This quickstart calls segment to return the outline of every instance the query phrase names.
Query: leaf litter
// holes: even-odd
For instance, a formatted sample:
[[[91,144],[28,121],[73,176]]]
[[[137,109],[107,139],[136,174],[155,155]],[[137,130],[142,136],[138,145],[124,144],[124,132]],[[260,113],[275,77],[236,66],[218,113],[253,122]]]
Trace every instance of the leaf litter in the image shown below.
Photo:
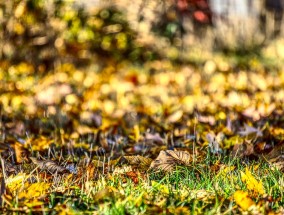
[[[283,142],[284,138],[283,99],[283,88],[284,78],[282,69],[271,72],[262,67],[259,72],[247,71],[242,68],[236,69],[228,63],[226,71],[221,69],[222,60],[214,59],[214,68],[208,75],[204,66],[177,65],[167,59],[158,59],[145,62],[142,67],[126,60],[122,62],[112,60],[124,51],[125,56],[132,57],[135,46],[131,41],[125,49],[123,43],[136,36],[126,23],[113,23],[113,17],[122,17],[118,11],[105,9],[82,18],[80,13],[74,16],[71,8],[58,5],[58,17],[50,20],[34,19],[34,15],[44,11],[40,3],[32,6],[38,9],[34,12],[30,11],[29,4],[20,3],[11,8],[15,8],[8,23],[16,23],[14,29],[7,25],[10,33],[24,37],[9,42],[5,47],[14,46],[23,49],[25,53],[31,53],[38,63],[34,64],[25,60],[0,60],[1,93],[0,98],[1,115],[0,124],[1,182],[1,209],[25,211],[27,206],[31,213],[39,208],[51,208],[57,212],[82,211],[101,212],[109,208],[123,208],[127,214],[142,212],[132,206],[141,206],[142,211],[156,211],[160,213],[173,213],[179,211],[185,215],[191,208],[216,212],[226,212],[225,208],[235,204],[234,212],[254,211],[257,215],[262,209],[268,212],[276,208],[281,211],[283,187],[282,173],[284,169]],[[45,29],[46,25],[65,29],[52,35],[31,39],[32,43],[25,42],[28,36]],[[101,51],[105,55],[94,62],[88,65],[89,49]],[[32,54],[42,49],[49,37],[56,46],[51,50],[45,50],[38,56]],[[262,173],[248,168],[253,162],[268,164]],[[41,59],[42,56],[48,56],[58,52],[52,63],[44,64],[49,59]],[[111,28],[118,28],[121,32],[105,35],[104,32],[111,32]],[[195,174],[195,164],[202,164],[199,174]],[[267,195],[274,195],[271,201],[263,203],[259,199],[268,199]],[[226,202],[219,208],[214,210],[215,202]],[[150,173],[159,172],[162,176],[161,181]],[[96,46],[92,38],[98,38],[101,45]],[[139,53],[149,53],[151,49],[144,52],[140,43]],[[28,28],[30,22],[35,22],[35,27]],[[32,45],[21,47],[20,42]],[[272,171],[271,180],[266,176]],[[72,31],[66,26],[73,26]],[[82,41],[76,40],[77,35]],[[189,195],[182,194],[181,190]]]

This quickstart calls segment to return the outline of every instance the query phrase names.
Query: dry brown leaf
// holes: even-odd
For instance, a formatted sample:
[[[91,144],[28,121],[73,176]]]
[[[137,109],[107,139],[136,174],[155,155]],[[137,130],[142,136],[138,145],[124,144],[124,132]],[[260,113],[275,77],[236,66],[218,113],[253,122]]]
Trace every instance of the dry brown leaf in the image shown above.
[[[161,151],[158,157],[151,163],[150,168],[151,169],[155,171],[159,171],[160,170],[166,172],[170,172],[174,170],[175,166],[180,165],[185,166],[189,166],[191,161],[192,161],[192,156],[186,151],[177,151],[167,150],[165,151]]]
[[[30,158],[34,164],[35,164],[42,170],[48,171],[49,172],[53,174],[56,173],[70,173],[70,171],[64,167],[59,165],[54,161],[50,160],[39,160],[33,157],[30,157]]]

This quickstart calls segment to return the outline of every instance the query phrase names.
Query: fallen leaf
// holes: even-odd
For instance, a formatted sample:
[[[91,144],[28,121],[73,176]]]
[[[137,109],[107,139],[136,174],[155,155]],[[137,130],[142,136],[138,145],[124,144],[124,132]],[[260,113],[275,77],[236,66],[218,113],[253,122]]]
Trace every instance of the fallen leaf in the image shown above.
[[[66,173],[70,173],[70,171],[66,168],[57,164],[55,161],[49,160],[39,160],[33,157],[30,157],[30,158],[34,164],[35,164],[40,168],[38,169],[44,170],[52,174],[57,173],[61,173],[59,174]]]
[[[248,193],[240,190],[239,190],[235,192],[233,196],[235,201],[237,205],[241,207],[244,211],[247,211],[251,206],[255,205],[254,201],[249,197]]]
[[[47,194],[46,193],[50,186],[50,184],[43,182],[36,182],[38,183],[29,184],[31,185],[26,185],[24,190],[20,192],[18,198],[23,198],[30,199],[39,197],[45,194]]]
[[[24,184],[24,183],[27,178],[26,174],[22,173],[20,173],[15,176],[11,176],[5,180],[6,184],[6,185],[10,192],[14,192],[21,188]]]
[[[167,150],[165,151],[160,151],[159,156],[151,163],[150,168],[151,169],[155,171],[159,171],[170,172],[174,170],[175,166],[179,165],[184,166],[189,166],[191,161],[192,161],[192,156],[186,151],[177,151]]]
[[[178,121],[182,118],[183,114],[183,111],[181,110],[177,110],[177,111],[171,114],[171,115],[167,117],[167,121],[170,123],[174,123]]]
[[[261,194],[259,195],[265,194],[264,186],[263,185],[261,181],[257,181],[257,180],[252,174],[248,168],[246,168],[244,173],[241,170],[241,180],[245,183],[248,190],[252,192],[256,195]]]

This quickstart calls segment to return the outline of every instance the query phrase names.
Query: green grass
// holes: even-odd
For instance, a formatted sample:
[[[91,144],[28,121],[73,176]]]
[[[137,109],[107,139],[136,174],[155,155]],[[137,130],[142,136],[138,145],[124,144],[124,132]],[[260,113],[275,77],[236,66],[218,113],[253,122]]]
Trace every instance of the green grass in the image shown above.
[[[116,173],[108,173],[104,175],[100,175],[98,180],[88,178],[83,174],[78,182],[75,176],[73,181],[66,183],[68,175],[53,177],[53,185],[48,196],[47,194],[48,201],[47,208],[51,214],[64,210],[74,214],[232,214],[241,213],[240,209],[236,206],[232,195],[238,190],[246,191],[247,187],[241,178],[241,171],[245,173],[245,168],[249,168],[255,178],[263,183],[266,195],[255,195],[253,199],[261,205],[260,207],[266,207],[262,210],[279,210],[284,203],[283,198],[283,174],[277,170],[271,169],[266,162],[262,161],[253,162],[236,159],[227,156],[221,157],[209,156],[200,162],[192,164],[192,167],[178,167],[172,172],[168,174],[148,172],[135,183],[121,171],[123,167],[115,167]],[[15,198],[13,208],[21,208]],[[227,172],[223,169],[232,167],[232,170]],[[264,200],[266,204],[261,204]]]

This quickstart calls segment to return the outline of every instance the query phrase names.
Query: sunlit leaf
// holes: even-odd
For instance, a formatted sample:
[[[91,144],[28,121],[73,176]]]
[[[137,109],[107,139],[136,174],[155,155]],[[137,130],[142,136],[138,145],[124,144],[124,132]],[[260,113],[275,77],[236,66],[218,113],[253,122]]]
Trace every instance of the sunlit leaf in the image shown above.
[[[31,146],[33,150],[37,151],[41,151],[42,150],[47,149],[49,148],[51,143],[53,143],[54,140],[48,138],[44,136],[40,136],[39,138],[31,138],[27,139],[26,143],[25,141],[25,146],[28,147],[30,147]]]
[[[26,174],[22,173],[20,173],[15,176],[10,176],[6,181],[6,185],[9,189],[12,192],[16,191],[22,187],[24,186],[25,181],[27,178]]]
[[[34,183],[27,186],[25,186],[25,189],[19,193],[19,198],[24,198],[28,199],[37,198],[45,194],[47,194],[46,193],[50,186],[50,184],[43,182],[37,182],[39,183]]]
[[[248,168],[247,169],[246,167],[245,172],[240,171],[242,180],[246,185],[247,189],[257,195],[260,194],[260,195],[265,194],[264,186],[263,186],[262,182],[257,180],[252,174]]]
[[[237,204],[238,205],[245,211],[247,211],[251,206],[255,205],[254,201],[250,198],[247,192],[238,190],[238,191],[235,192],[233,196],[234,196],[234,199]]]

